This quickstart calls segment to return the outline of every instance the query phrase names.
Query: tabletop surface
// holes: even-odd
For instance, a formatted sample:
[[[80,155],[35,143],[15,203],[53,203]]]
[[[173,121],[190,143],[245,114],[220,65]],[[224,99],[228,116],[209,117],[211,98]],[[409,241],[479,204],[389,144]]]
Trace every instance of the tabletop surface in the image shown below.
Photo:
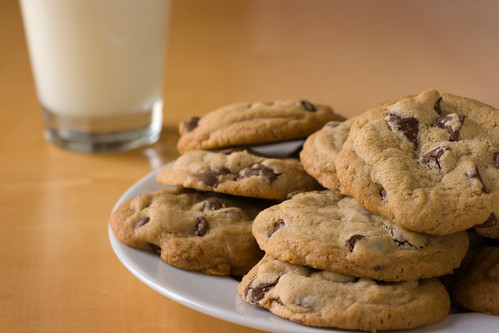
[[[395,96],[418,93],[429,88],[473,98],[499,108],[499,26],[497,1],[415,1],[241,0],[174,0],[172,8],[164,89],[165,105],[162,137],[157,144],[126,153],[101,155],[76,154],[53,147],[42,138],[43,124],[32,75],[19,6],[17,0],[1,0],[0,5],[0,130],[3,138],[0,142],[0,224],[0,327],[2,332],[101,332],[128,331],[167,332],[253,332],[257,331],[196,312],[157,293],[135,278],[118,260],[109,243],[107,224],[112,207],[121,195],[140,178],[176,158],[177,124],[184,118],[202,114],[229,103],[264,101],[279,99],[302,99],[329,104],[339,113],[349,117],[359,114],[372,105]]]

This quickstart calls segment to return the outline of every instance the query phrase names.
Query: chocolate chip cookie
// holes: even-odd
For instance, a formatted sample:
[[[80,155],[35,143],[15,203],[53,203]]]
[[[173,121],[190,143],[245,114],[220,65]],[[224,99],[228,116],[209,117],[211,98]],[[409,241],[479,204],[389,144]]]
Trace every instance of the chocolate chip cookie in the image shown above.
[[[373,213],[358,204],[354,198],[342,195],[334,191],[325,191],[301,193],[288,200],[260,212],[253,222],[253,233],[260,247],[267,253],[281,260],[293,263],[355,276],[359,276],[386,281],[403,281],[434,277],[451,273],[459,266],[467,251],[469,242],[466,231],[446,236],[435,236],[404,230],[383,217]]]
[[[188,152],[182,155],[172,164],[167,166],[159,172],[156,179],[158,183],[165,185],[180,186],[207,191],[211,191],[235,195],[268,199],[284,199],[290,192],[315,190],[322,188],[316,180],[305,172],[298,158],[289,158],[281,159],[264,157],[252,154],[245,150],[227,149],[219,151],[210,151],[200,150]]]
[[[313,269],[283,262],[267,255],[246,275],[238,286],[238,292],[244,300],[251,304],[268,309],[276,315],[304,325],[368,331],[409,329],[434,323],[446,318],[450,308],[449,296],[443,285],[436,279],[432,279],[394,283],[386,283],[365,278],[357,278],[341,274]]]
[[[316,179],[323,186],[330,189],[338,189],[340,185],[336,175],[336,168],[334,164],[334,160],[336,156],[341,149],[349,134],[351,125],[355,121],[356,117],[343,121],[333,121],[329,122],[321,129],[309,136],[306,140],[300,153],[300,160],[306,172]]]
[[[222,148],[230,146],[247,145],[280,141],[303,138],[319,129],[326,123],[333,120],[343,120],[342,116],[335,114],[331,107],[321,104],[316,104],[303,100],[301,101],[278,101],[266,103],[259,102],[255,103],[239,103],[226,106],[208,113],[201,117],[193,117],[185,120],[179,124],[180,138],[177,145],[178,151],[182,153],[193,150]]]
[[[143,194],[127,201],[118,207],[110,217],[110,225],[115,235],[124,243],[134,248],[150,250],[158,253],[165,262],[182,269],[197,271],[214,275],[242,275],[248,272],[251,267],[256,264],[263,254],[252,236],[251,227],[253,219],[260,210],[269,206],[264,201],[245,199],[178,188],[160,190],[150,194]]]
[[[403,98],[395,102],[375,107],[360,116],[351,127],[349,136],[334,161],[338,178],[344,192],[356,198],[360,204],[410,230],[439,235],[450,234],[486,223],[498,208],[499,198],[499,110],[474,100],[449,94],[441,94],[435,90],[428,90],[416,96]]]
[[[471,264],[460,272],[452,288],[452,296],[456,303],[470,310],[499,316],[499,247],[485,247],[480,249],[472,260]]]

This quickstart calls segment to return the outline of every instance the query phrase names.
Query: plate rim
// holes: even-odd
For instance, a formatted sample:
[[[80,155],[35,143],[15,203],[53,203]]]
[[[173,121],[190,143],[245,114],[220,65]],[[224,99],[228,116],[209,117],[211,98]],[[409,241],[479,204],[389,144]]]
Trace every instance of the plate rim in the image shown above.
[[[162,285],[159,280],[144,270],[141,266],[136,267],[127,254],[127,250],[132,253],[140,253],[144,255],[153,256],[149,251],[134,249],[121,242],[114,234],[108,222],[108,235],[111,247],[118,259],[130,273],[143,283],[160,294],[191,309],[225,321],[255,329],[279,333],[290,333],[343,332],[347,333],[352,332],[334,328],[323,328],[301,325],[279,317],[266,310],[247,304],[242,303],[250,309],[265,315],[273,320],[260,320],[263,318],[241,313],[234,309],[229,311],[215,304],[210,304],[203,300],[193,299]],[[450,314],[443,320],[434,324],[409,330],[414,333],[425,332],[468,332],[469,327],[480,327],[481,332],[488,332],[483,330],[489,328],[494,332],[493,327],[499,326],[499,317],[473,312]],[[157,173],[163,168],[175,162],[171,161],[141,178],[132,185],[119,197],[112,210],[113,213],[122,203],[140,193],[152,193],[141,189],[147,188],[153,191],[171,187],[158,184],[155,180]],[[206,279],[216,279],[222,281],[230,280],[237,284],[232,278],[221,276],[212,276],[196,272],[186,271],[170,265],[154,255],[154,259],[161,265],[166,265],[170,269],[195,278]],[[469,323],[467,327],[460,327],[462,323]],[[474,323],[474,319],[480,320],[478,326]],[[240,297],[235,290],[236,297]],[[408,332],[406,331],[391,331],[395,332]],[[487,327],[481,326],[485,323]]]

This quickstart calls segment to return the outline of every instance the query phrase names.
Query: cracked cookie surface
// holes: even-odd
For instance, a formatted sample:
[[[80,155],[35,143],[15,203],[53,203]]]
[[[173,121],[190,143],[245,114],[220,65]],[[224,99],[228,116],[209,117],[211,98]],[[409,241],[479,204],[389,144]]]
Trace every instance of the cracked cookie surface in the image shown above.
[[[223,195],[178,188],[171,188],[137,196],[125,202],[114,211],[110,218],[110,226],[118,239],[129,246],[140,249],[151,250],[159,254],[164,261],[181,269],[197,271],[213,275],[244,275],[264,254],[259,248],[251,232],[252,221],[259,211],[267,207],[269,203],[260,200],[244,199]]]
[[[289,158],[281,159],[264,157],[252,154],[244,150],[227,149],[219,151],[191,151],[182,155],[172,164],[167,166],[159,172],[156,178],[157,182],[164,185],[181,186],[200,190],[224,193],[235,195],[268,199],[284,199],[290,192],[316,190],[322,188],[316,180],[305,172],[298,158]]]
[[[284,262],[267,255],[244,277],[238,287],[238,293],[248,303],[268,309],[276,315],[298,323],[312,326],[371,331],[382,330],[398,330],[414,328],[438,322],[447,316],[450,306],[449,296],[443,285],[436,279],[431,279],[394,283],[385,283],[365,278],[356,278],[346,275],[313,269]]]
[[[272,206],[260,212],[253,222],[253,233],[260,247],[267,253],[281,260],[293,263],[355,276],[361,276],[386,281],[401,281],[440,276],[451,273],[459,266],[467,251],[470,242],[465,231],[445,236],[435,236],[409,231],[399,227],[383,217],[371,212],[357,203],[354,198],[342,195],[334,191],[327,191],[300,193],[278,205]]]
[[[486,222],[491,214],[497,214],[499,200],[499,111],[492,107],[474,100],[449,94],[441,94],[435,90],[428,90],[416,96],[404,98],[391,103],[378,105],[360,116],[352,125],[349,136],[334,162],[342,191],[356,198],[362,205],[407,229],[438,235],[452,234]]]
[[[193,150],[222,148],[232,146],[257,144],[304,138],[319,129],[326,123],[333,120],[343,120],[344,118],[336,113],[327,105],[312,103],[304,100],[298,101],[279,101],[264,103],[260,102],[254,103],[238,103],[226,106],[208,113],[201,117],[193,117],[185,120],[179,124],[180,138],[177,145],[178,151],[182,153]]]

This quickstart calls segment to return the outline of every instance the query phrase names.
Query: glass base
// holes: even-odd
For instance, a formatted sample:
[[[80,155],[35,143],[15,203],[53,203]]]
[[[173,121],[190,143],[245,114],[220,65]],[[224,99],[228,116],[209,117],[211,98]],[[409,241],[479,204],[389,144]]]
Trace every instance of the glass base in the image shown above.
[[[123,116],[103,117],[88,119],[83,119],[79,117],[70,117],[57,114],[43,107],[43,112],[46,128],[44,134],[45,138],[56,146],[67,150],[82,153],[108,153],[129,151],[143,146],[155,143],[159,138],[161,132],[162,124],[163,103],[159,99],[150,110],[136,112]]]

